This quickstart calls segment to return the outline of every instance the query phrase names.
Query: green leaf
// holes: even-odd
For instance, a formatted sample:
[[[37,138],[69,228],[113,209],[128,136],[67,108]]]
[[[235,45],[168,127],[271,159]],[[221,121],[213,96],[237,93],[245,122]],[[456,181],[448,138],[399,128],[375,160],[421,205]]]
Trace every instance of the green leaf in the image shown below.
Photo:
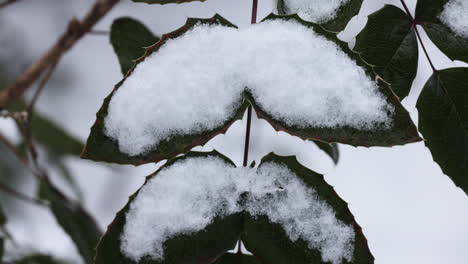
[[[267,216],[257,216],[253,217],[247,212],[241,212],[223,217],[217,217],[205,229],[189,234],[182,234],[176,235],[163,242],[164,255],[162,259],[154,260],[146,257],[137,262],[133,261],[120,252],[122,235],[126,222],[126,215],[133,202],[141,189],[131,196],[128,203],[117,215],[100,242],[97,249],[96,264],[107,263],[119,263],[123,264],[146,263],[170,264],[187,263],[214,263],[218,264],[231,263],[305,263],[323,263],[321,253],[318,249],[311,249],[301,238],[295,241],[291,240],[280,225],[270,223]],[[350,263],[373,263],[373,257],[370,252],[365,238],[359,226],[355,221],[346,204],[325,181],[322,175],[316,173],[300,165],[294,157],[281,157],[274,154],[270,154],[262,159],[261,166],[271,162],[286,166],[308,187],[313,188],[318,198],[329,205],[336,213],[335,217],[344,224],[354,228],[355,235],[353,259]],[[159,172],[181,161],[195,157],[208,157],[220,159],[233,166],[232,162],[214,150],[210,153],[192,152],[169,161],[155,173],[147,177],[145,184],[152,178],[157,176]],[[255,257],[245,256],[227,253],[227,251],[233,249],[240,237],[248,250],[253,253]],[[238,203],[242,204],[242,194]]]
[[[225,253],[225,254],[216,260],[213,264],[261,264],[262,262],[254,256],[241,254],[231,253]]]
[[[95,220],[77,203],[71,201],[66,197],[57,189],[49,183],[41,182],[40,187],[40,198],[49,201],[49,206],[58,223],[69,236],[75,244],[85,263],[92,264],[95,253],[95,248],[101,236],[101,232]]]
[[[397,95],[402,99],[408,95],[417,72],[418,60],[418,47],[416,35],[412,26],[411,18],[402,10],[396,6],[386,5],[383,8],[370,15],[366,27],[356,36],[356,44],[354,50],[359,53],[364,60],[373,65],[376,72],[379,75],[386,81],[390,83],[392,88]]]
[[[36,139],[50,151],[55,153],[57,155],[70,155],[79,156],[81,151],[84,146],[82,142],[75,137],[71,135],[58,125],[52,121],[36,112],[32,116],[31,124],[33,137]],[[24,111],[27,109],[27,105],[23,100],[19,100],[12,104],[11,104],[8,110],[12,112]]]
[[[217,218],[203,230],[189,235],[179,235],[171,238],[164,242],[164,260],[157,261],[145,258],[138,262],[143,264],[156,263],[160,264],[193,263],[211,263],[221,255],[235,246],[240,236],[243,222],[242,214],[235,214],[222,219]],[[116,217],[110,225],[98,245],[95,264],[105,264],[112,263],[127,264],[136,263],[120,252],[121,235],[126,222],[126,215],[132,202],[135,198],[141,189],[131,196],[128,203],[122,210],[117,213]],[[223,159],[228,163],[234,166],[232,162],[217,152],[203,153],[192,152],[180,157],[169,161],[156,172],[147,177],[146,182],[157,175],[159,171],[170,166],[175,163],[182,160],[195,157],[215,157]]]
[[[135,60],[143,56],[145,52],[145,48],[151,46],[159,40],[144,24],[134,19],[127,17],[115,19],[111,27],[110,37],[110,41],[119,60],[123,76],[132,68],[135,63]]]
[[[199,1],[203,2],[206,0],[132,0],[133,2],[137,2],[151,4],[160,4],[160,5],[176,3],[176,4],[189,3],[187,2]]]
[[[330,31],[337,32],[343,31],[348,23],[351,19],[353,17],[357,15],[362,5],[363,0],[352,0],[348,1],[338,9],[335,17],[329,21],[325,21],[320,23],[324,28]],[[277,5],[277,9],[279,14],[284,15],[289,15],[294,13],[288,5],[288,0],[278,0]],[[310,1],[310,6],[318,4],[316,2]],[[319,22],[317,21],[309,21],[312,22]]]
[[[317,140],[313,140],[312,142],[313,142],[323,151],[332,159],[335,164],[337,164],[339,160],[339,151],[338,144],[334,143],[329,143]]]
[[[261,217],[245,217],[244,231],[242,235],[242,240],[246,248],[265,263],[275,264],[284,263],[308,264],[309,263],[323,263],[320,251],[309,248],[305,240],[299,239],[295,241],[291,241],[286,233],[280,225],[271,222],[265,215]],[[294,156],[282,157],[271,153],[262,159],[260,166],[268,162],[272,162],[287,166],[307,186],[315,190],[318,197],[334,209],[337,218],[346,224],[354,226],[355,234],[354,249],[352,261],[348,263],[357,263],[361,264],[374,263],[374,259],[368,247],[366,238],[364,236],[359,225],[355,222],[354,217],[348,208],[346,203],[337,195],[332,186],[328,185],[324,180],[323,176],[301,165]]]
[[[434,73],[425,85],[417,103],[417,108],[419,112],[419,128],[425,139],[425,144],[430,150],[434,159],[439,165],[444,173],[450,177],[454,183],[468,194],[468,84],[468,68],[451,68]]]
[[[23,258],[17,261],[15,261],[12,263],[19,264],[66,264],[67,262],[60,260],[48,255],[39,254],[35,254]]]
[[[105,100],[97,115],[97,119],[93,126],[85,148],[82,154],[82,158],[94,160],[137,165],[152,162],[156,162],[173,157],[179,154],[188,152],[192,148],[199,145],[203,145],[215,136],[226,131],[234,121],[241,119],[248,105],[252,105],[259,117],[265,119],[277,130],[283,131],[306,140],[318,140],[326,142],[334,142],[348,144],[355,146],[388,146],[400,145],[420,141],[416,128],[412,122],[408,113],[388,85],[384,81],[378,80],[379,90],[388,104],[394,107],[394,111],[391,117],[392,123],[389,127],[378,127],[373,130],[363,130],[347,127],[330,128],[290,126],[279,120],[275,119],[259,105],[255,101],[253,96],[246,89],[242,100],[232,116],[226,117],[226,121],[213,130],[207,131],[206,130],[194,135],[175,135],[168,139],[161,142],[146,153],[135,156],[130,156],[120,151],[117,141],[107,136],[104,130],[104,121],[107,115],[109,103],[113,95],[130,74],[131,70],[124,79],[116,85],[113,91]],[[348,48],[347,43],[340,41],[335,34],[325,30],[319,25],[301,20],[297,15],[285,16],[277,16],[272,14],[263,21],[276,19],[291,20],[298,22],[335,43],[361,67],[365,70],[370,79],[376,79],[377,76],[370,65],[360,59],[359,55]],[[189,30],[197,23],[215,23],[229,27],[234,26],[219,16],[209,19],[189,19],[186,25],[179,29],[162,37],[161,41],[147,49],[146,56],[138,61],[141,62],[146,57],[155,52],[169,39],[177,38]]]
[[[445,54],[452,60],[458,60],[468,62],[468,39],[459,35],[454,32],[446,25],[442,22],[439,18],[448,0],[418,0],[416,10],[416,21],[422,26],[433,43]]]

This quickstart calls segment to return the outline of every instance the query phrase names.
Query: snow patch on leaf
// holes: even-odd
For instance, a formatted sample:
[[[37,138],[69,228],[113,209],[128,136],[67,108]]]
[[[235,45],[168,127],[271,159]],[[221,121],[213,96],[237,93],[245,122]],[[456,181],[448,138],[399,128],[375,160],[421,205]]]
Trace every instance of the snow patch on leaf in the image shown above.
[[[468,38],[468,0],[450,0],[445,6],[443,11],[440,16],[441,21],[445,24],[457,34],[463,37]]]
[[[289,14],[297,13],[299,16],[305,20],[320,23],[326,22],[336,17],[338,11],[340,7],[351,0],[284,0],[284,4]]]
[[[271,222],[280,224],[293,242],[301,238],[308,243],[309,248],[320,250],[323,261],[339,264],[344,260],[351,261],[353,255],[355,234],[352,226],[345,224],[336,218],[334,210],[317,196],[316,191],[307,187],[286,166],[271,162],[265,163],[257,170],[249,168],[236,168],[219,158],[211,157],[196,157],[180,161],[162,170],[154,177],[148,181],[130,205],[121,239],[121,251],[135,262],[146,256],[156,260],[164,257],[163,242],[177,235],[189,234],[202,230],[218,216],[222,217],[243,211],[247,211],[254,216],[266,215]],[[241,195],[244,200],[240,203]]]
[[[242,94],[246,88],[252,93],[257,103],[274,118],[292,126],[303,127],[325,127],[329,128],[346,126],[368,130],[378,127],[389,126],[392,107],[388,105],[376,85],[356,63],[333,42],[317,34],[311,29],[296,22],[280,20],[271,20],[243,29],[238,29],[217,25],[198,25],[178,38],[170,40],[139,64],[114,95],[110,102],[105,123],[105,133],[118,141],[120,151],[133,156],[149,151],[160,142],[176,135],[191,135],[215,129],[229,119],[242,101]]]

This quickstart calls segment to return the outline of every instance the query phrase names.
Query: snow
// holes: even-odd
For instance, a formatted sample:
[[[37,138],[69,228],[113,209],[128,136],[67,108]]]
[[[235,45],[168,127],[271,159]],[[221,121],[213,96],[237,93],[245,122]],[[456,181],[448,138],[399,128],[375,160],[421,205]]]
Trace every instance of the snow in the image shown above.
[[[457,34],[463,37],[468,38],[468,1],[464,0],[450,0],[445,6],[443,11],[440,17],[441,21],[445,24]]]
[[[387,105],[376,85],[355,62],[334,43],[317,34],[311,29],[292,21],[275,20],[265,22],[243,29],[230,28],[219,25],[198,25],[180,37],[169,41],[157,51],[140,63],[117,91],[110,102],[105,123],[105,134],[117,140],[121,151],[134,156],[145,152],[175,135],[190,135],[217,128],[231,116],[242,100],[242,93],[247,87],[259,105],[276,119],[292,126],[305,127],[330,127],[345,126],[369,130],[376,127],[389,126],[392,107]]]
[[[284,4],[287,10],[287,12],[291,14],[296,13],[305,20],[314,22],[318,23],[322,23],[330,20],[336,17],[338,9],[350,0],[284,0]]]
[[[342,263],[343,259],[351,262],[354,249],[355,234],[352,226],[345,224],[336,218],[333,209],[318,197],[315,190],[308,188],[286,166],[271,162],[263,164],[258,170],[249,168],[236,168],[217,157],[192,157],[175,163],[162,170],[145,185],[131,204],[126,216],[126,222],[121,239],[121,251],[135,262],[146,256],[156,260],[164,258],[163,243],[172,237],[182,234],[190,234],[203,229],[217,216],[227,216],[244,210],[255,216],[265,215],[273,222],[281,225],[292,241],[302,239],[308,243],[309,248],[319,250],[323,260],[336,264]],[[239,202],[240,196],[247,192],[248,196],[242,206]]]

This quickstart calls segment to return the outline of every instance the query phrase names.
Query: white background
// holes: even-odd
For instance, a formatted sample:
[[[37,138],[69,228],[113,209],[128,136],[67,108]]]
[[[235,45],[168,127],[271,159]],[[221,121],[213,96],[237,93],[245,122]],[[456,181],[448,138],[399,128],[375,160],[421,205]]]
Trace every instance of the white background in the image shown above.
[[[327,182],[334,186],[340,196],[349,203],[349,207],[362,227],[377,264],[463,264],[468,263],[468,197],[443,174],[422,142],[394,148],[357,148],[340,145],[341,155],[339,165],[335,167],[329,159],[312,144],[283,133],[276,133],[265,121],[253,119],[250,158],[257,160],[272,150],[281,155],[297,155],[300,162],[318,172],[325,173]],[[107,36],[87,35],[61,61],[58,71],[71,75],[66,89],[57,84],[61,81],[53,78],[41,97],[38,107],[40,111],[64,127],[71,133],[84,141],[87,137],[103,99],[121,78],[120,69]],[[0,18],[14,29],[13,34],[0,31],[0,50],[6,50],[13,45],[24,45],[24,54],[35,60],[54,43],[72,16],[81,18],[92,4],[91,0],[74,1],[70,0],[25,0],[0,11]],[[104,230],[117,211],[126,203],[127,197],[138,189],[145,176],[156,169],[156,164],[137,167],[113,165],[69,158],[68,162],[85,193],[84,206],[93,213]],[[157,34],[169,32],[183,25],[187,17],[210,17],[217,12],[238,26],[249,26],[252,0],[209,0],[204,3],[159,6],[133,3],[124,1],[111,11],[94,29],[109,30],[112,20],[121,16],[131,16],[142,21]],[[48,211],[21,204],[21,208],[8,227],[14,234],[19,242],[31,248],[79,261],[79,257],[71,241],[61,230]],[[240,121],[235,123],[226,135],[216,137],[201,150],[217,149],[240,165],[242,157],[245,123]],[[422,87],[431,74],[427,61],[420,49],[419,69],[411,94],[403,103],[417,125],[416,99]],[[350,42],[366,23],[366,16],[390,1],[366,0],[359,16],[354,18],[344,33],[339,35]],[[433,46],[421,30],[425,42],[437,68],[453,67],[467,64],[452,62]],[[274,9],[273,0],[259,0],[259,20]],[[0,129],[14,139],[15,132],[11,123],[0,119]],[[34,185],[26,184],[23,190],[33,195]],[[407,0],[410,9],[414,10],[416,0]],[[16,60],[12,57],[12,68]],[[57,184],[63,184],[57,178]]]

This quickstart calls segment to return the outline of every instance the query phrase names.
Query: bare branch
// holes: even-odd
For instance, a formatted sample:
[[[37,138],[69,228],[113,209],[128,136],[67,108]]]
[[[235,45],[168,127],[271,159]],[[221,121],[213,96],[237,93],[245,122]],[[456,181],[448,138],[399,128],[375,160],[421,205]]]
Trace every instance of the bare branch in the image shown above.
[[[11,196],[23,201],[37,205],[42,206],[48,206],[48,204],[47,203],[28,196],[13,189],[8,186],[1,183],[0,184],[0,191],[1,191]]]
[[[7,6],[16,2],[20,0],[6,0],[0,3],[0,9],[3,8],[7,7]]]
[[[84,19],[80,21],[76,19],[71,20],[67,29],[58,40],[40,59],[28,67],[24,73],[0,93],[0,109],[5,109],[9,103],[20,96],[53,64],[57,64],[66,51],[67,51],[80,39],[91,30],[93,26],[115,6],[120,0],[96,0],[94,5],[84,18]]]

